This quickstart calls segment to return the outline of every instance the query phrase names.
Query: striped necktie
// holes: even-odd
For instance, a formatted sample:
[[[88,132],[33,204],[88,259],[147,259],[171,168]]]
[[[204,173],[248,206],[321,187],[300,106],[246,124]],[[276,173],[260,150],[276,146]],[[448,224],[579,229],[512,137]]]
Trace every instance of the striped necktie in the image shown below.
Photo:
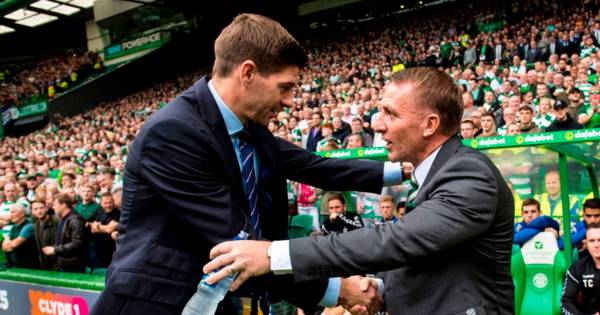
[[[254,163],[255,147],[250,143],[251,135],[245,130],[238,133],[240,154],[242,167],[242,178],[245,192],[249,203],[250,215],[250,221],[254,235],[257,240],[261,238],[260,215],[258,207],[258,195]]]
[[[411,173],[411,178],[408,182],[410,187],[408,191],[408,194],[406,208],[407,212],[410,210],[414,209],[416,206],[414,202],[414,200],[416,197],[418,193],[419,186],[414,172]]]

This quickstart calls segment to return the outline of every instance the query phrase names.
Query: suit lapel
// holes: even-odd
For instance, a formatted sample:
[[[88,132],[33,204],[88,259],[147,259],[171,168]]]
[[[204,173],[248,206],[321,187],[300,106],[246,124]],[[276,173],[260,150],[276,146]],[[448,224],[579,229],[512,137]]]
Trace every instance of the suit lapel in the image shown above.
[[[221,157],[228,166],[223,170],[229,177],[229,181],[231,182],[232,192],[235,195],[234,200],[246,200],[246,196],[243,189],[241,177],[241,173],[237,157],[223,118],[213,97],[208,87],[208,77],[205,76],[194,85],[195,92],[198,106],[198,110],[203,118],[210,127],[212,135],[214,136],[218,145],[215,149],[221,151]],[[240,203],[245,211],[249,213],[249,206],[247,202]]]
[[[435,159],[422,185],[421,185],[418,193],[415,199],[415,203],[418,204],[423,201],[423,192],[428,190],[428,186],[431,182],[432,179],[440,168],[454,155],[457,150],[461,145],[461,141],[457,136],[453,136],[446,141],[442,146]]]

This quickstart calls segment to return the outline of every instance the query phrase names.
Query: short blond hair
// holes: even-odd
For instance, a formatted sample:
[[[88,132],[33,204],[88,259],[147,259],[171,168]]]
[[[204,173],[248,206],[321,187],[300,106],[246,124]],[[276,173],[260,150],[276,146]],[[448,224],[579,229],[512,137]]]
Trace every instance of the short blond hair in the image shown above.
[[[390,203],[394,204],[394,200],[392,196],[388,195],[382,195],[380,198],[380,203],[387,202],[392,202]]]

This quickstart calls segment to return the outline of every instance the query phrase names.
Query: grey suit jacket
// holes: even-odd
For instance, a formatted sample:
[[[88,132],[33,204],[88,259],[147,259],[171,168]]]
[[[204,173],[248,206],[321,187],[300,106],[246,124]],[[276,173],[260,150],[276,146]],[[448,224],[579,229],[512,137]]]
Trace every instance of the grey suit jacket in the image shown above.
[[[390,314],[513,314],[513,288],[510,270],[510,258],[513,234],[514,201],[511,192],[497,169],[485,155],[463,145],[456,136],[444,143],[414,201],[418,205],[396,224],[379,225],[372,229],[361,229],[350,232],[322,237],[290,240],[290,251],[293,270],[296,282],[326,277],[383,272],[387,309]]]

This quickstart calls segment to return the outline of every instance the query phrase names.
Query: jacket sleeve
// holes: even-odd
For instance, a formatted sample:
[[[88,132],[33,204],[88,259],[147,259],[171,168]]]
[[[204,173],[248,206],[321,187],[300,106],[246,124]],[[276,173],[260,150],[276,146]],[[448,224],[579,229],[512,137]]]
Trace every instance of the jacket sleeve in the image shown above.
[[[558,222],[547,216],[540,216],[532,221],[530,224],[524,226],[520,231],[515,233],[513,241],[514,244],[522,245],[528,241],[536,235],[544,230],[549,227],[555,229],[558,233],[560,229]]]
[[[348,230],[353,230],[364,227],[364,225],[362,219],[359,215],[345,215],[343,214],[338,217],[339,220],[343,222],[344,226],[348,228]]]
[[[294,276],[299,282],[321,277],[346,276],[356,274],[373,273],[400,268],[420,259],[455,247],[476,238],[487,230],[495,217],[498,194],[497,180],[490,166],[482,159],[462,155],[444,164],[444,171],[436,174],[434,188],[429,193],[430,199],[424,201],[395,224],[378,225],[371,229],[358,229],[350,232],[319,237],[303,238],[290,240],[290,254]],[[513,199],[506,193],[506,198]],[[512,238],[511,232],[506,236]]]
[[[577,309],[576,304],[576,299],[578,294],[581,290],[581,283],[576,271],[576,265],[574,265],[566,272],[563,291],[563,295],[561,299],[561,310],[563,315],[585,315]]]
[[[531,239],[536,235],[542,231],[543,231],[543,229],[526,226],[526,227],[522,228],[519,232],[515,233],[513,240],[513,243],[521,246]]]
[[[71,256],[81,251],[87,244],[86,237],[86,233],[87,233],[83,219],[71,218],[68,222],[67,228],[71,229],[71,241],[54,247],[56,255],[61,256]]]
[[[571,240],[573,245],[575,245],[579,243],[585,239],[586,235],[586,230],[585,223],[582,221],[577,224],[578,225],[576,230],[575,233],[572,234]]]
[[[585,224],[583,221],[581,221],[577,223],[575,232],[571,234],[571,242],[573,246],[574,246],[578,244],[585,239],[586,235],[586,231]],[[564,237],[561,237],[558,242],[559,249],[563,250],[564,248]]]
[[[342,191],[353,190],[380,193],[383,183],[383,162],[364,160],[348,160],[324,158],[309,152],[287,141],[277,137],[280,152],[285,163],[284,168],[286,178],[299,182],[306,183],[312,186],[321,188],[325,190]]]

